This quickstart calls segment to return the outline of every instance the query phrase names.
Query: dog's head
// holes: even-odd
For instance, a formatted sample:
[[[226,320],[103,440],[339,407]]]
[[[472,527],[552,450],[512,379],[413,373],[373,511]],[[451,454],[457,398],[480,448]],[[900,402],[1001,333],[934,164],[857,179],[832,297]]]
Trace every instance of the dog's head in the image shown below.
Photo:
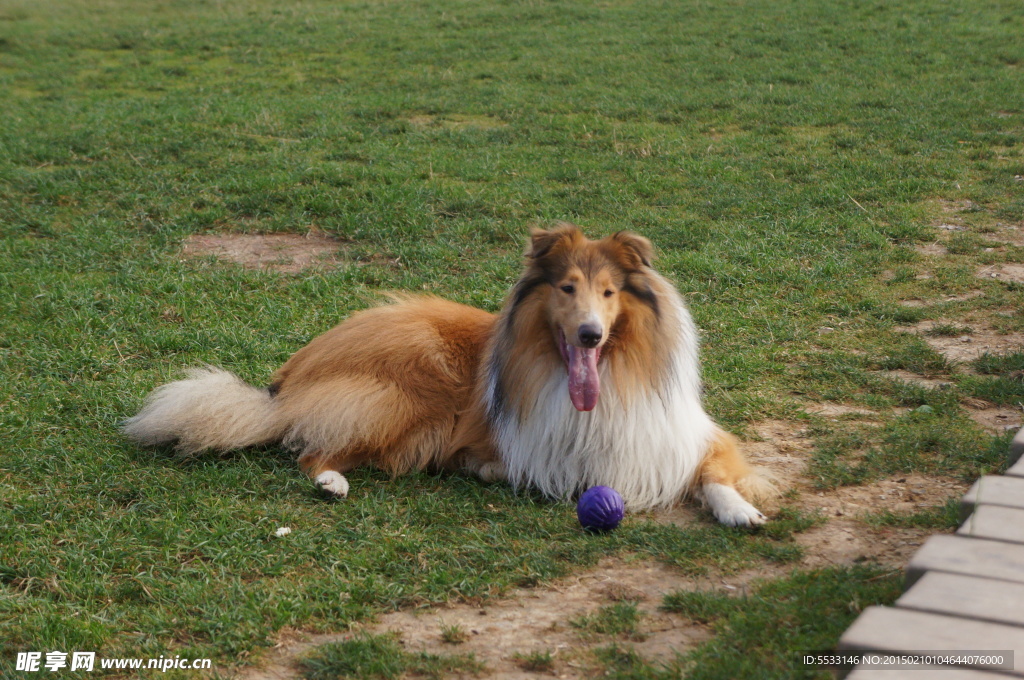
[[[633,307],[640,303],[656,311],[657,302],[648,279],[653,250],[649,240],[629,232],[621,232],[597,241],[588,240],[575,225],[563,223],[550,230],[533,229],[527,252],[526,272],[517,286],[515,303],[541,288],[543,293],[535,298],[544,313],[553,338],[558,347],[568,372],[570,397],[576,409],[586,412],[595,408],[600,390],[598,366],[602,354]]]

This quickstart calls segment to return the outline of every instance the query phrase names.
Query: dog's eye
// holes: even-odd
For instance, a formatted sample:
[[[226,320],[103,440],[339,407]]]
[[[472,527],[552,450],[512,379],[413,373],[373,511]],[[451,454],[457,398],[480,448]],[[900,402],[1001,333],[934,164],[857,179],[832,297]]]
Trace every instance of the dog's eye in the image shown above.
[[[561,286],[561,290],[567,294],[571,294],[575,292],[575,288],[574,285],[570,284],[566,284],[566,285]]]
[[[615,293],[611,290],[609,289],[604,291],[604,295],[607,299],[607,297],[610,297]]]

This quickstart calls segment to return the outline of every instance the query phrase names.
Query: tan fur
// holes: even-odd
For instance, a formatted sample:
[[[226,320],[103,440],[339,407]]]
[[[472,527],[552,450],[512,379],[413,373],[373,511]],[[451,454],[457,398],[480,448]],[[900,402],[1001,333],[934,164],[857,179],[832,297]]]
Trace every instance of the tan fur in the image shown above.
[[[591,318],[600,321],[602,333],[601,345],[607,340],[613,325],[620,316],[621,306],[617,286],[608,262],[591,265],[591,271],[584,271],[580,263],[572,263],[558,279],[546,297],[547,314],[553,328],[561,330],[570,341],[577,337],[580,327]]]
[[[505,357],[508,363],[508,378],[503,387],[517,411],[522,412],[526,407],[534,402],[538,391],[553,370],[561,370],[563,365],[556,342],[547,328],[549,323],[543,312],[552,293],[548,290],[538,290],[523,302],[514,318],[510,322],[513,328],[510,342],[508,336],[498,339],[502,346],[493,348]]]
[[[601,361],[608,361],[619,394],[625,397],[655,388],[668,372],[670,339],[660,336],[658,315],[677,315],[676,309],[656,307],[665,280],[647,274],[652,252],[649,240],[623,232],[599,241],[588,241],[574,225],[562,224],[553,229],[532,231],[524,275],[509,296],[500,316],[432,297],[399,297],[394,304],[359,312],[299,350],[276,372],[268,391],[249,387],[227,372],[206,368],[156,391],[143,410],[126,424],[125,433],[144,444],[177,443],[181,451],[222,450],[279,440],[298,452],[300,466],[312,479],[327,471],[342,473],[367,463],[397,474],[426,467],[465,468],[488,480],[502,477],[503,466],[494,449],[490,422],[483,406],[488,362],[502,362],[501,387],[516,413],[525,413],[553,372],[566,370],[556,339],[559,330],[572,342],[582,323],[598,319],[601,326]],[[694,482],[724,484],[755,498],[771,489],[744,461],[732,436],[719,430]],[[561,288],[572,285],[571,295]]]
[[[622,395],[627,402],[642,389],[659,386],[643,384],[644,376],[666,376],[669,359],[667,351],[668,342],[660,336],[654,313],[651,309],[628,297],[622,304],[629,312],[620,316],[613,329],[604,353]],[[673,314],[674,310],[663,310],[663,314]],[[652,287],[657,287],[659,282],[651,282]]]
[[[311,478],[328,469],[343,473],[360,465],[372,463],[394,474],[445,464],[454,453],[449,447],[462,415],[470,409],[470,397],[483,348],[495,318],[489,313],[435,298],[423,297],[361,312],[313,341],[285,363],[273,378],[282,417],[294,426],[284,442],[302,450],[299,463]]]
[[[779,493],[772,482],[748,464],[739,449],[738,442],[734,436],[722,430],[718,430],[698,475],[695,480],[699,485],[720,484],[735,488],[749,501],[760,504],[770,501]]]
[[[514,338],[512,345],[490,348],[508,358],[511,381],[505,387],[520,412],[528,404],[532,404],[537,391],[553,370],[562,370],[563,365],[553,334],[544,332],[546,325],[554,332],[561,330],[567,339],[576,337],[582,319],[592,314],[600,317],[604,333],[601,343],[603,361],[608,362],[625,400],[643,388],[659,386],[643,384],[646,375],[664,376],[668,361],[668,340],[659,336],[660,331],[653,311],[628,293],[628,289],[652,289],[656,295],[661,283],[642,274],[636,269],[650,262],[653,250],[649,241],[637,235],[621,232],[600,241],[588,241],[576,225],[560,223],[550,231],[536,229],[531,232],[531,242],[527,254],[527,268],[521,280],[541,279],[554,281],[554,285],[540,286],[517,308],[509,337]],[[570,296],[560,289],[569,283],[577,287],[576,293]],[[612,291],[612,297],[604,297],[604,291]],[[674,310],[668,309],[662,312],[671,315]],[[507,299],[505,311],[511,307]]]

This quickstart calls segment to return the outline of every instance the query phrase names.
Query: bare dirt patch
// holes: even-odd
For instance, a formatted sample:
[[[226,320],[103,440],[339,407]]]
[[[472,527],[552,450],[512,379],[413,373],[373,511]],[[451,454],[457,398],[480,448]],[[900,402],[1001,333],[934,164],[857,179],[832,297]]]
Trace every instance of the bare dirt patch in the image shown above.
[[[1024,282],[1024,264],[1012,263],[999,264],[984,266],[977,271],[977,276],[982,278],[1016,282],[1020,283]]]
[[[972,290],[961,294],[945,296],[941,298],[931,299],[913,298],[899,301],[899,304],[906,307],[927,307],[936,304],[966,301],[983,296],[984,292],[980,290]]]
[[[998,225],[997,231],[988,236],[1005,245],[1020,247],[1024,247],[1024,225]]]
[[[938,203],[943,213],[958,213],[976,209],[978,205],[969,200],[950,200],[940,199]]]
[[[1019,350],[1024,344],[1024,333],[1001,333],[990,328],[979,328],[974,326],[964,328],[964,332],[949,336],[930,334],[936,327],[957,325],[951,322],[942,320],[927,320],[909,327],[911,331],[921,336],[926,343],[949,360],[953,362],[962,363],[970,362],[985,354],[1003,354]]]
[[[802,509],[819,512],[826,522],[796,536],[805,553],[799,566],[811,568],[832,565],[845,565],[869,561],[901,569],[916,550],[934,530],[906,528],[872,528],[859,520],[865,515],[885,510],[901,513],[913,512],[944,503],[948,498],[966,492],[967,485],[952,480],[921,475],[904,475],[863,485],[824,490],[815,490],[804,474],[806,459],[813,447],[802,425],[781,421],[767,421],[754,427],[763,440],[743,445],[751,461],[768,470],[782,491],[797,494],[793,504]],[[864,416],[869,421],[875,412],[838,404],[826,404],[811,412],[832,419]]]
[[[927,378],[918,374],[903,370],[888,370],[886,371],[873,371],[872,373],[881,377],[897,380],[929,389],[941,389],[950,387],[953,384],[947,379]]]
[[[516,656],[535,652],[549,652],[555,660],[555,674],[561,677],[584,677],[588,650],[595,644],[607,644],[608,640],[586,639],[569,621],[625,598],[634,600],[639,611],[643,613],[638,635],[629,643],[644,657],[656,661],[667,661],[711,636],[707,629],[658,610],[665,595],[683,589],[723,587],[719,583],[684,576],[667,566],[645,562],[631,564],[609,559],[596,569],[558,582],[547,588],[521,589],[514,591],[511,597],[488,603],[484,607],[465,605],[422,611],[400,611],[385,616],[370,629],[374,632],[398,631],[407,650],[434,653],[472,653],[486,664],[491,678],[522,677],[524,673]],[[465,644],[453,645],[444,643],[441,636],[443,626],[458,626],[470,634]]]
[[[944,326],[951,327],[956,324],[941,319],[924,321],[909,327],[913,332],[920,335],[927,344],[952,362],[960,364],[959,370],[970,371],[970,362],[986,354],[1000,355],[1020,350],[1024,345],[1024,333],[1001,333],[990,328],[964,327],[964,332],[949,336],[929,334],[934,328]],[[962,401],[971,418],[986,431],[993,434],[1001,434],[1006,431],[1020,428],[1024,419],[1020,408],[994,407],[987,401],[967,398]],[[948,387],[952,384],[942,379],[930,379],[904,371],[889,371],[884,374],[904,381],[930,388]]]
[[[314,266],[328,264],[336,259],[341,245],[336,239],[311,233],[305,235],[297,234],[250,234],[228,233],[224,234],[197,234],[188,237],[183,244],[182,253],[185,257],[194,258],[212,256],[220,260],[236,263],[248,269],[258,269],[289,273],[295,273]]]
[[[999,354],[1021,346],[1021,339],[1013,336],[999,336],[991,333],[979,332],[972,333],[956,337],[924,337],[927,344],[951,361],[958,362],[970,362],[986,353]]]
[[[961,213],[968,212],[975,208],[975,204],[970,201],[950,201],[941,199],[935,202],[939,209],[938,214],[932,224],[932,226],[941,232],[954,232],[963,231],[967,228],[961,224]]]
[[[969,414],[972,419],[985,430],[993,434],[1002,434],[1009,430],[1019,430],[1024,424],[1024,412],[1021,408],[999,407],[992,407],[988,408],[981,408],[969,409]]]
[[[765,471],[782,493],[799,485],[808,457],[813,446],[805,426],[800,424],[779,420],[768,420],[755,424],[751,428],[756,435],[757,440],[744,442],[742,446],[744,454],[751,463]]]
[[[600,607],[622,601],[633,601],[642,615],[638,635],[628,642],[642,656],[654,661],[668,661],[710,637],[708,628],[658,610],[666,594],[680,590],[701,589],[737,593],[758,574],[746,573],[729,578],[689,577],[670,567],[645,561],[627,562],[614,558],[602,562],[597,568],[539,588],[516,589],[503,598],[482,605],[467,603],[389,613],[356,632],[328,635],[285,634],[260,668],[245,669],[236,676],[240,680],[282,680],[302,677],[298,660],[316,646],[347,639],[360,632],[378,633],[395,632],[407,651],[437,654],[472,654],[487,666],[486,678],[509,679],[551,674],[561,678],[582,678],[589,675],[588,651],[593,647],[608,644],[612,638],[600,640],[585,637],[568,622]],[[550,653],[555,665],[550,673],[527,673],[516,656],[533,652]],[[466,633],[464,642],[454,645],[443,640],[443,630],[455,626]]]
[[[848,405],[829,402],[814,405],[806,409],[808,413],[832,419],[863,418],[872,418],[878,415],[877,411]]]
[[[921,255],[930,256],[942,256],[946,255],[948,251],[944,246],[937,242],[933,242],[929,243],[916,245],[914,249]]]
[[[816,509],[829,519],[827,523],[797,535],[796,540],[807,551],[800,565],[810,567],[855,563],[869,560],[896,567],[903,567],[920,545],[936,531],[929,529],[895,528],[874,529],[857,520],[868,514],[886,510],[901,514],[914,512],[940,504],[949,498],[965,493],[969,485],[953,480],[911,473],[859,486],[843,487],[826,491],[809,490],[801,495],[801,506]]]
[[[915,552],[935,531],[930,529],[896,528],[866,529],[864,524],[854,518],[834,518],[826,524],[814,527],[798,535],[795,541],[806,550],[799,566],[806,568],[818,568],[837,565],[847,565],[866,562],[882,564],[897,569],[904,568]]]

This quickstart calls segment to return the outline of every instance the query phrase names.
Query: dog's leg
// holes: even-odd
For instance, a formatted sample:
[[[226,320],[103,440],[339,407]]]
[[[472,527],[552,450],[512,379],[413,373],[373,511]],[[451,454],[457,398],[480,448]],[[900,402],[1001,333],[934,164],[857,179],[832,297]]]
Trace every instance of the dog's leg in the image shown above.
[[[736,487],[751,486],[748,479],[755,475],[743,458],[738,449],[735,438],[723,431],[718,431],[712,442],[710,452],[701,465],[699,476],[700,491],[705,501],[718,521],[728,526],[748,527],[763,524],[767,518],[740,494]]]
[[[349,484],[346,477],[340,473],[332,470],[328,470],[319,474],[314,481],[323,491],[333,496],[343,498],[348,496]]]
[[[342,472],[354,468],[359,463],[351,462],[350,456],[330,455],[324,455],[321,451],[305,452],[297,458],[300,467],[314,482],[321,490],[333,497],[346,498],[349,490],[349,484]]]
[[[480,409],[474,409],[462,413],[457,423],[445,457],[448,469],[455,470],[460,469],[475,475],[485,482],[507,481],[507,470],[503,462],[492,444],[490,428]]]
[[[476,475],[484,482],[490,482],[503,481],[507,479],[507,472],[504,464],[499,460],[484,461],[474,460],[467,460],[464,466],[464,469]]]

